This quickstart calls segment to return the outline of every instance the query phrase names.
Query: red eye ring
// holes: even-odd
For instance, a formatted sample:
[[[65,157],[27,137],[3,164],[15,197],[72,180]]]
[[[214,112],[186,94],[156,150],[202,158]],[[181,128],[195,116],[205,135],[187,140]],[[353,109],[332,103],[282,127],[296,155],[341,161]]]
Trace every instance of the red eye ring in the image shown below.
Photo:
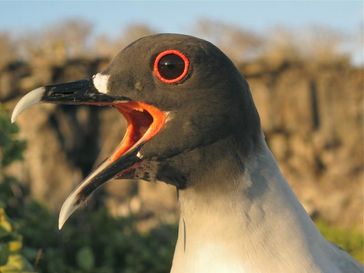
[[[184,54],[177,50],[171,49],[159,53],[154,62],[153,69],[153,71],[156,77],[161,81],[165,83],[170,84],[176,83],[180,81],[187,75],[189,68],[189,64],[190,64],[189,60]],[[182,59],[184,63],[184,68],[181,74],[177,77],[172,79],[168,79],[162,76],[158,67],[159,63],[163,57],[167,56],[168,55],[175,55]]]

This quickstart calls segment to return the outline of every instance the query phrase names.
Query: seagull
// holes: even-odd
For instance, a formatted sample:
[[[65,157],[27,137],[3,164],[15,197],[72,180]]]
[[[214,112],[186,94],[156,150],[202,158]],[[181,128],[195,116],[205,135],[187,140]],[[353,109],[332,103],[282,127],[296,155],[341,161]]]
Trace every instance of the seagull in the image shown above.
[[[100,165],[71,193],[62,206],[59,217],[60,229],[73,212],[82,205],[95,190],[112,178],[129,179],[142,179],[150,182],[161,181],[176,187],[180,206],[179,232],[170,273],[355,273],[364,272],[364,267],[342,250],[324,239],[288,185],[265,141],[258,113],[254,104],[248,83],[228,57],[210,42],[195,37],[178,34],[158,34],[139,39],[122,50],[104,71],[84,80],[40,87],[28,93],[17,103],[12,115],[12,123],[20,113],[31,106],[42,102],[60,104],[111,106],[124,116],[128,125],[122,141],[111,155]]]

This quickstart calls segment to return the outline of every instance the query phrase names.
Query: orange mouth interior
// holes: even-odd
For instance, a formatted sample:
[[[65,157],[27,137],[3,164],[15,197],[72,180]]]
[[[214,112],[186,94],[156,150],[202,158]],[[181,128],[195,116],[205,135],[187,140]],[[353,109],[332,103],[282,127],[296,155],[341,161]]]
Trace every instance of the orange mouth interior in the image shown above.
[[[143,102],[133,101],[118,103],[112,104],[119,112],[123,114],[127,122],[127,129],[123,139],[115,151],[110,158],[112,162],[116,161],[118,159],[129,151],[143,143],[147,142],[151,139],[161,130],[164,125],[166,121],[166,114],[157,108],[151,105],[147,104]]]

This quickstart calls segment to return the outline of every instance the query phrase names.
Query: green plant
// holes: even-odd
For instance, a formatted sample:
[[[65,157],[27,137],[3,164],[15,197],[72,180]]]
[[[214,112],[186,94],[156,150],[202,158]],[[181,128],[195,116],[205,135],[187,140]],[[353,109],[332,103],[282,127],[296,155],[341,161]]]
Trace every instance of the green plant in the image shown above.
[[[12,177],[7,175],[6,174],[5,168],[13,162],[22,158],[22,154],[26,144],[22,141],[15,139],[18,130],[17,126],[10,123],[8,114],[0,104],[0,273],[10,273],[31,272],[33,271],[32,267],[22,254],[23,246],[23,239],[19,232],[15,229],[14,225],[5,212],[6,209],[11,211],[14,206],[19,207],[18,199],[14,193],[17,181]]]
[[[61,231],[57,231],[57,217],[49,212],[45,207],[32,201],[24,209],[24,213],[21,218],[17,219],[20,233],[24,236],[24,243],[30,255],[25,254],[28,259],[34,263],[36,259],[36,253],[41,251],[42,255],[36,266],[40,272],[47,272],[54,273],[59,272],[110,273],[117,272],[127,273],[131,272],[136,273],[148,272],[155,273],[168,272],[171,264],[172,257],[176,234],[176,225],[163,225],[145,234],[138,232],[135,219],[131,218],[115,218],[110,215],[107,210],[102,208],[91,211],[87,210],[73,218]]]
[[[18,273],[33,272],[33,269],[29,262],[25,259],[21,252],[23,247],[22,242],[22,236],[16,231],[8,218],[5,213],[4,209],[0,207],[0,273]]]
[[[19,130],[15,124],[10,123],[10,118],[8,114],[0,104],[0,166],[1,170],[15,161],[22,159],[22,155],[25,148],[25,142],[20,140],[16,139],[16,136]]]

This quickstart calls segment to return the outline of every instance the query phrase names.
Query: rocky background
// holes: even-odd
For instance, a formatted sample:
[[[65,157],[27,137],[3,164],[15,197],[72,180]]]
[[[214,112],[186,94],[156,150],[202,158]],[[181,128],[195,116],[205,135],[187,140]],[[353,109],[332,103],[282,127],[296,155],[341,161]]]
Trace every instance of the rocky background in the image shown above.
[[[197,28],[204,36],[218,45],[230,56],[249,82],[261,119],[267,141],[279,163],[282,171],[303,204],[312,217],[320,217],[338,226],[354,228],[364,233],[364,173],[363,116],[364,68],[352,65],[347,55],[337,52],[334,45],[335,35],[329,35],[320,42],[313,36],[309,51],[290,31],[277,31],[275,37],[270,37],[268,50],[267,41],[254,34],[226,25],[201,21]],[[122,139],[125,123],[121,115],[111,108],[40,105],[27,110],[17,121],[21,136],[27,143],[24,161],[11,166],[11,173],[28,185],[33,196],[44,202],[53,210],[57,211],[68,194],[96,165],[106,158]],[[8,109],[12,109],[21,96],[32,89],[45,84],[70,81],[89,77],[105,67],[113,55],[128,42],[153,31],[144,26],[133,26],[125,33],[120,41],[110,41],[100,36],[96,44],[100,50],[93,52],[85,49],[86,45],[84,40],[70,47],[67,42],[73,39],[68,26],[61,25],[53,32],[46,47],[25,42],[21,45],[29,47],[25,58],[15,58],[5,53],[0,66],[0,100]],[[152,183],[116,180],[107,184],[102,193],[98,192],[94,197],[106,205],[114,215],[138,214],[141,220],[141,228],[147,228],[156,223],[156,219],[169,222],[175,222],[178,208],[175,189],[162,183]],[[0,52],[13,51],[11,41],[4,36],[0,42]],[[72,30],[87,33],[87,23],[74,21]],[[224,33],[224,39],[220,38],[219,33]]]

